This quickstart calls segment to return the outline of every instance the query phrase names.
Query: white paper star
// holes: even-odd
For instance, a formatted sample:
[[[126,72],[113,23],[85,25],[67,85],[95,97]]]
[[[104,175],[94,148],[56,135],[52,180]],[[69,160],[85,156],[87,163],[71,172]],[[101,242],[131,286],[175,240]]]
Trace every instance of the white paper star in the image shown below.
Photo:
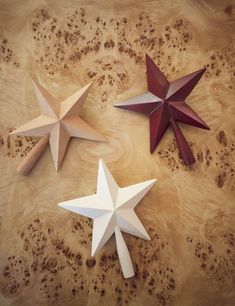
[[[151,239],[134,211],[135,207],[155,183],[156,179],[145,181],[137,184],[122,188],[118,186],[109,170],[103,161],[99,160],[99,166],[97,188],[97,193],[93,195],[87,196],[64,202],[58,204],[59,206],[71,211],[88,217],[93,219],[92,252],[93,257],[97,251],[101,249],[111,236],[115,233],[118,254],[122,270],[125,278],[129,278],[135,275],[130,255],[122,235],[121,230],[128,233],[147,240]]]

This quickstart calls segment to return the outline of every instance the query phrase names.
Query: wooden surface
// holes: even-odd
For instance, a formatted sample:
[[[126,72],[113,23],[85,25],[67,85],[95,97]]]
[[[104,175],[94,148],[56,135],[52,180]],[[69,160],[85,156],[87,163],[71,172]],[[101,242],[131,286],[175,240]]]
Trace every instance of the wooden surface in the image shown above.
[[[1,226],[0,279],[0,305],[24,306],[61,305],[125,305],[232,306],[235,300],[235,172],[234,81],[232,73],[234,62],[234,23],[235,1],[180,1],[98,1],[0,0],[0,7],[0,171],[1,204],[0,209]],[[138,206],[136,211],[153,240],[147,241],[124,235],[138,274],[134,278],[126,280],[122,278],[113,237],[94,259],[90,257],[92,224],[89,219],[65,211],[56,205],[60,202],[95,192],[98,162],[102,156],[121,187],[147,179],[158,178],[158,182]],[[149,120],[143,116],[111,107],[114,103],[144,92],[146,88],[146,81],[144,56],[147,51],[171,81],[206,65],[207,71],[186,102],[212,127],[210,132],[182,125],[182,131],[191,144],[197,162],[190,170],[182,165],[174,139],[172,130],[169,130],[154,153],[149,154]],[[47,89],[60,100],[67,97],[90,81],[95,82],[80,116],[108,138],[108,143],[97,143],[87,140],[71,139],[60,173],[55,172],[49,148],[43,154],[29,177],[24,177],[16,173],[16,168],[37,140],[27,137],[8,136],[10,131],[39,115],[39,109],[31,81],[31,75],[37,75]]]

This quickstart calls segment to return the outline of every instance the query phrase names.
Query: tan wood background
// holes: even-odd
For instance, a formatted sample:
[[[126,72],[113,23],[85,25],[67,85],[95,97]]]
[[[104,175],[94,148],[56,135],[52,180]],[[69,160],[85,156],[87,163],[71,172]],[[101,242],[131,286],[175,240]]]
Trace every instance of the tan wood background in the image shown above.
[[[0,174],[1,201],[0,210],[1,225],[0,280],[0,305],[25,306],[40,305],[125,305],[232,306],[235,302],[235,125],[234,79],[232,73],[234,66],[234,33],[235,1],[211,0],[140,1],[16,0],[0,0]],[[58,202],[93,193],[96,189],[96,180],[99,157],[104,159],[121,187],[147,179],[158,178],[158,182],[151,191],[141,202],[136,211],[153,240],[147,242],[128,235],[124,235],[137,272],[135,278],[125,280],[122,276],[113,237],[94,259],[90,257],[92,222],[88,219],[68,212],[58,207]],[[114,103],[146,91],[146,81],[144,57],[146,52],[152,57],[171,81],[206,65],[207,71],[187,101],[210,126],[212,131],[206,131],[182,125],[183,132],[190,142],[197,161],[191,169],[187,169],[180,160],[172,131],[168,131],[155,152],[151,155],[149,151],[149,140],[148,119],[143,116],[112,107]],[[15,136],[9,137],[9,131],[36,117],[40,112],[29,76],[36,74],[46,88],[59,99],[65,98],[92,80],[94,84],[81,116],[109,139],[107,143],[98,143],[86,140],[72,139],[60,172],[55,172],[49,148],[44,153],[29,177],[19,176],[15,170],[20,162],[35,143],[36,139]]]

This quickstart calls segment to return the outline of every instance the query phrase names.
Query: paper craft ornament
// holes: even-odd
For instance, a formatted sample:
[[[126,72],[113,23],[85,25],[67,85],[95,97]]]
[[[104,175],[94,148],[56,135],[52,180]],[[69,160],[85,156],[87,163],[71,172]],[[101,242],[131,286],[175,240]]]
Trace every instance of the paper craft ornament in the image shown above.
[[[92,257],[97,253],[115,232],[117,250],[124,277],[127,278],[134,276],[134,270],[129,252],[121,232],[123,231],[141,238],[148,240],[151,239],[140,221],[134,211],[135,207],[155,183],[156,179],[145,181],[137,184],[122,188],[118,186],[109,170],[106,166],[104,162],[100,159],[98,173],[97,192],[96,194],[60,203],[58,205],[68,210],[93,219],[92,250]]]
[[[204,68],[187,75],[171,82],[169,82],[163,73],[158,68],[150,57],[146,54],[148,92],[145,93],[134,98],[129,99],[122,103],[115,104],[115,106],[121,108],[148,115],[150,120],[150,151],[153,153],[167,129],[171,124],[181,156],[186,165],[194,164],[195,160],[189,145],[177,124],[179,122],[200,128],[209,130],[209,128],[205,122],[185,103],[185,100],[199,81],[206,69]]]
[[[11,133],[12,134],[27,136],[43,136],[34,147],[17,169],[17,171],[24,175],[30,174],[29,173],[49,141],[53,160],[56,171],[58,171],[62,163],[70,138],[75,137],[99,141],[105,141],[105,138],[93,128],[78,116],[79,113],[88,95],[92,83],[87,85],[60,103],[43,88],[37,80],[33,80],[33,82],[41,113],[40,116],[22,126]]]

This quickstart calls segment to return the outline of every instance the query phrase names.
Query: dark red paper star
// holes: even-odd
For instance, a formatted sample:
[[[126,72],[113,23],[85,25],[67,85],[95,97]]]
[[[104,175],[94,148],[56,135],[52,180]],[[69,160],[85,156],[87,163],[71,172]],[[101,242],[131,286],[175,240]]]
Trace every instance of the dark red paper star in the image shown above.
[[[206,69],[204,68],[171,82],[169,82],[165,76],[154,63],[152,59],[146,54],[148,92],[119,104],[115,104],[114,106],[148,115],[150,119],[150,152],[153,153],[170,124],[172,126],[174,133],[182,158],[186,165],[194,164],[195,160],[189,145],[177,124],[179,122],[200,128],[209,130],[209,128],[205,122],[185,103],[185,100],[191,92],[204,73]]]

